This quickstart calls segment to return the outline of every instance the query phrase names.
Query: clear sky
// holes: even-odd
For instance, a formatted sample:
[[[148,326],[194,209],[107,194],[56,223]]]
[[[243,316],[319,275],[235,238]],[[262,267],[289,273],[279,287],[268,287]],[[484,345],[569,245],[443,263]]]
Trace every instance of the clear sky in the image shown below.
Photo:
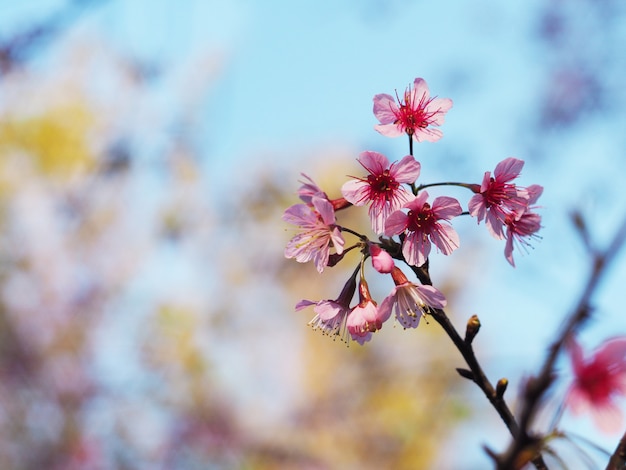
[[[373,132],[372,95],[402,90],[419,75],[427,80],[434,95],[453,98],[454,107],[447,115],[441,142],[420,144],[415,156],[422,160],[423,178],[480,181],[484,171],[492,170],[499,161],[511,155],[526,160],[522,184],[538,183],[546,187],[541,202],[544,219],[543,238],[526,257],[517,253],[517,269],[513,270],[504,260],[501,243],[489,240],[483,243],[494,251],[468,283],[467,301],[484,322],[484,335],[490,335],[489,349],[484,351],[496,373],[521,374],[542,360],[547,342],[585,277],[584,253],[568,221],[568,211],[580,205],[592,222],[594,231],[606,240],[626,209],[622,190],[625,180],[623,95],[609,95],[606,117],[596,116],[565,131],[542,132],[536,115],[551,68],[562,59],[537,38],[539,13],[547,11],[550,1],[503,2],[498,0],[464,1],[353,0],[349,1],[215,0],[118,0],[104,3],[77,23],[74,34],[100,34],[144,63],[168,71],[153,89],[165,114],[172,102],[186,99],[183,93],[172,94],[172,83],[190,83],[203,57],[216,61],[219,72],[200,72],[196,75],[215,82],[209,93],[197,107],[195,138],[213,181],[214,203],[237,183],[239,165],[259,165],[259,156],[281,162],[286,168],[311,173],[317,166],[304,158],[316,149],[339,145],[354,149],[355,158],[361,150],[378,150],[397,160],[407,152],[405,139],[387,140]],[[626,270],[619,266],[597,302],[602,321],[592,323],[583,341],[591,346],[610,335],[626,332],[621,286]],[[617,8],[611,38],[600,32],[583,45],[572,43],[570,48],[598,47],[612,66],[605,73],[606,88],[613,90],[626,68],[615,53],[615,42],[625,39],[623,8]],[[65,2],[49,0],[0,1],[0,31],[9,32]],[[463,439],[471,454],[480,454],[479,445],[497,438],[497,434]],[[580,10],[573,18],[585,25],[586,2],[578,0]],[[441,260],[441,266],[453,268],[453,261]],[[520,332],[499,338],[498,331]]]

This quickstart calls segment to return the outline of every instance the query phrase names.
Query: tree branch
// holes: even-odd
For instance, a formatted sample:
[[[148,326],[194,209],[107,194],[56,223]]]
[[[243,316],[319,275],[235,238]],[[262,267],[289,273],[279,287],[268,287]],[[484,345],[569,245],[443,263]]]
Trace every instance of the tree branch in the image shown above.
[[[593,257],[592,267],[588,280],[575,308],[566,319],[557,338],[549,348],[547,356],[539,374],[528,380],[523,394],[519,419],[519,433],[514,434],[514,438],[506,451],[496,458],[498,469],[503,470],[518,468],[514,464],[520,461],[521,456],[536,444],[536,439],[529,435],[529,430],[539,406],[542,397],[551,385],[554,379],[554,366],[559,354],[568,339],[574,335],[577,329],[581,327],[589,317],[592,309],[591,300],[610,264],[623,245],[626,238],[626,219],[625,219],[607,249],[603,252],[596,252]]]

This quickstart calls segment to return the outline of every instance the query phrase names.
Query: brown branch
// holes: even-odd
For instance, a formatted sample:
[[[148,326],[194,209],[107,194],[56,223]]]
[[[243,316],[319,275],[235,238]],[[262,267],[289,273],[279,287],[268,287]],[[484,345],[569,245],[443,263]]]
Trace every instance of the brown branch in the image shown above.
[[[431,315],[447,334],[461,354],[469,368],[469,372],[462,369],[457,369],[463,377],[471,379],[483,392],[491,404],[503,421],[514,438],[519,435],[519,427],[511,411],[503,397],[506,384],[505,380],[501,379],[498,383],[498,387],[494,388],[481,367],[475,355],[471,341],[463,340],[444,311],[439,309],[432,309]],[[531,456],[531,460],[537,469],[548,469],[542,457],[539,453],[535,453]]]
[[[536,445],[536,439],[529,434],[529,430],[538,409],[541,399],[554,380],[554,366],[559,354],[565,344],[585,322],[589,317],[592,309],[591,300],[611,262],[622,247],[626,238],[626,218],[607,249],[603,252],[596,252],[593,258],[592,268],[588,280],[575,308],[566,319],[557,338],[549,348],[547,356],[539,374],[528,380],[523,394],[519,419],[519,431],[505,452],[496,458],[498,469],[505,470],[516,468],[515,463],[522,461],[522,456]]]
[[[465,339],[461,337],[443,309],[431,309],[431,315],[447,334],[463,357],[469,369],[457,369],[460,375],[471,380],[480,388],[503,421],[511,434],[515,439],[519,434],[519,426],[504,398],[504,394],[508,381],[501,378],[495,388],[485,374],[473,350],[472,342],[480,327],[480,323],[475,315],[468,321]],[[411,267],[421,282],[426,285],[433,285],[428,270],[428,259],[422,267]],[[533,452],[527,461],[532,461],[538,470],[547,470],[548,468],[539,452]],[[486,449],[489,455],[496,457],[492,452]]]

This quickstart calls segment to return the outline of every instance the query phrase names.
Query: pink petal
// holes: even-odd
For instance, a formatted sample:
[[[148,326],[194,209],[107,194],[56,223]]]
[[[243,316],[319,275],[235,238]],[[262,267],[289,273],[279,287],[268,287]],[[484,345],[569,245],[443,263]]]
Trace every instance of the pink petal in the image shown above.
[[[334,209],[331,203],[326,199],[315,196],[312,199],[313,206],[314,206],[321,216],[323,221],[325,225],[330,225],[335,223],[335,214]]]
[[[283,221],[296,225],[301,226],[306,224],[315,223],[316,217],[314,213],[308,205],[304,204],[296,204],[286,209],[282,217]]]
[[[410,210],[415,210],[419,211],[422,210],[423,206],[426,202],[428,198],[428,192],[424,190],[424,191],[419,192],[417,196],[402,206]]]
[[[439,219],[449,220],[459,215],[463,212],[461,207],[459,203],[455,198],[445,196],[441,196],[436,198],[433,202],[432,208],[433,212],[437,217]]]
[[[384,229],[384,235],[389,236],[396,235],[403,232],[407,228],[408,216],[402,211],[399,210],[394,212],[386,218]]]
[[[384,323],[386,321],[390,318],[395,300],[396,288],[394,287],[391,292],[381,303],[378,307],[378,313],[380,321]]]
[[[374,175],[379,175],[383,173],[389,166],[390,162],[386,156],[380,153],[372,151],[365,151],[360,154],[358,160],[363,167],[370,173]]]
[[[395,122],[396,118],[394,111],[398,110],[395,100],[395,98],[390,95],[386,94],[376,94],[373,99],[374,104],[373,108],[373,112],[375,116],[379,121],[383,125],[387,124],[391,124]]]
[[[514,179],[518,177],[524,165],[524,161],[511,157],[499,162],[494,171],[494,176],[496,180],[505,182]]]
[[[528,204],[530,205],[534,204],[541,195],[543,192],[543,187],[539,185],[532,185],[528,187],[527,186],[526,190],[528,194]]]
[[[614,364],[620,369],[618,370],[626,371],[626,337],[620,337],[608,340],[600,347],[594,355],[595,360],[604,364]]]
[[[459,248],[460,244],[459,236],[452,226],[445,224],[440,224],[437,230],[430,233],[430,237],[432,242],[443,254],[448,255],[458,248]]]
[[[337,254],[340,255],[343,253],[343,249],[345,244],[345,241],[338,227],[334,227],[331,233],[331,240]]]
[[[504,251],[505,257],[510,264],[515,268],[515,264],[513,256],[513,233],[509,232],[507,233],[507,237]]]
[[[360,206],[364,205],[368,202],[369,198],[368,199],[369,194],[368,190],[369,186],[367,182],[356,179],[352,179],[342,185],[341,191],[344,198],[349,202],[356,206]]]
[[[391,164],[390,173],[399,183],[414,183],[419,177],[421,169],[420,163],[415,160],[413,156],[407,155],[398,162]]]
[[[386,137],[392,138],[402,136],[406,134],[395,124],[391,123],[392,124],[376,125],[375,124],[374,129],[382,135]]]
[[[328,321],[334,318],[345,310],[340,306],[337,302],[325,300],[318,303],[314,309],[319,316],[320,320],[324,321]]]
[[[432,286],[426,285],[417,285],[415,286],[418,290],[425,303],[434,308],[442,309],[447,305],[447,301],[444,295],[437,289]]]
[[[414,135],[413,133],[413,138],[418,142],[426,141],[431,142],[435,142],[441,139],[443,135],[442,131],[438,129],[428,127],[426,128],[422,128],[416,129]]]
[[[586,393],[575,385],[573,385],[568,391],[565,398],[565,403],[571,410],[574,415],[578,415],[583,413],[587,411],[590,407],[589,400]]]
[[[487,228],[493,237],[497,239],[501,239],[505,238],[504,229],[504,224],[502,220],[498,215],[498,211],[494,210],[496,208],[492,207],[492,208],[487,214],[485,223]]]
[[[476,194],[469,200],[468,207],[470,215],[477,218],[477,224],[485,218],[487,210],[486,205],[485,199],[482,194]]]
[[[421,100],[425,101],[429,99],[430,95],[428,86],[425,80],[421,78],[415,78],[412,91],[413,96],[416,98],[415,101],[416,104],[420,102]]]
[[[312,305],[316,305],[316,302],[311,301],[309,300],[303,299],[298,302],[295,307],[295,311],[298,311],[303,309],[307,307]]]
[[[435,98],[430,102],[426,108],[426,113],[434,113],[430,121],[431,124],[439,126],[443,124],[445,119],[445,113],[451,109],[453,105],[453,100],[446,98]]]
[[[619,432],[623,432],[623,424],[624,418],[621,409],[614,402],[609,402],[602,405],[592,406],[590,410],[593,421],[600,431],[607,434],[614,434]]]
[[[428,257],[431,249],[431,244],[429,240],[424,238],[422,233],[418,233],[414,232],[409,234],[405,239],[402,249],[403,256],[409,265],[418,266],[418,267],[423,265]]]

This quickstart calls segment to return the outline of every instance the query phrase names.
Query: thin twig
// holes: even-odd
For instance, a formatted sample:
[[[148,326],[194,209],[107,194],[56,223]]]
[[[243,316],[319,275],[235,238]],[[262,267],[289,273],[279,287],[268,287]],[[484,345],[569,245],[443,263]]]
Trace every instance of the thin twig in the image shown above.
[[[554,379],[554,366],[559,354],[568,340],[585,321],[589,318],[591,310],[591,298],[597,289],[611,262],[615,259],[617,254],[622,247],[626,238],[626,217],[606,251],[595,253],[590,274],[584,290],[571,314],[567,317],[557,338],[550,347],[544,363],[538,375],[528,380],[523,394],[519,419],[519,434],[515,435],[507,451],[497,458],[498,469],[503,470],[515,468],[514,463],[519,461],[521,455],[527,451],[533,445],[535,440],[529,435],[529,430],[539,406],[542,397],[551,385]]]
[[[489,380],[483,370],[474,352],[472,344],[473,335],[463,340],[443,309],[431,309],[431,315],[442,328],[454,344],[463,357],[470,371],[462,369],[456,369],[461,375],[473,381],[483,392],[493,407],[499,415],[507,427],[513,437],[519,436],[519,427],[513,415],[504,398],[504,387],[500,390],[496,389]],[[432,285],[428,270],[428,260],[426,264],[420,267],[411,267],[422,283],[428,285]],[[531,456],[531,460],[538,470],[546,470],[548,468],[542,458],[541,454],[537,453]]]

